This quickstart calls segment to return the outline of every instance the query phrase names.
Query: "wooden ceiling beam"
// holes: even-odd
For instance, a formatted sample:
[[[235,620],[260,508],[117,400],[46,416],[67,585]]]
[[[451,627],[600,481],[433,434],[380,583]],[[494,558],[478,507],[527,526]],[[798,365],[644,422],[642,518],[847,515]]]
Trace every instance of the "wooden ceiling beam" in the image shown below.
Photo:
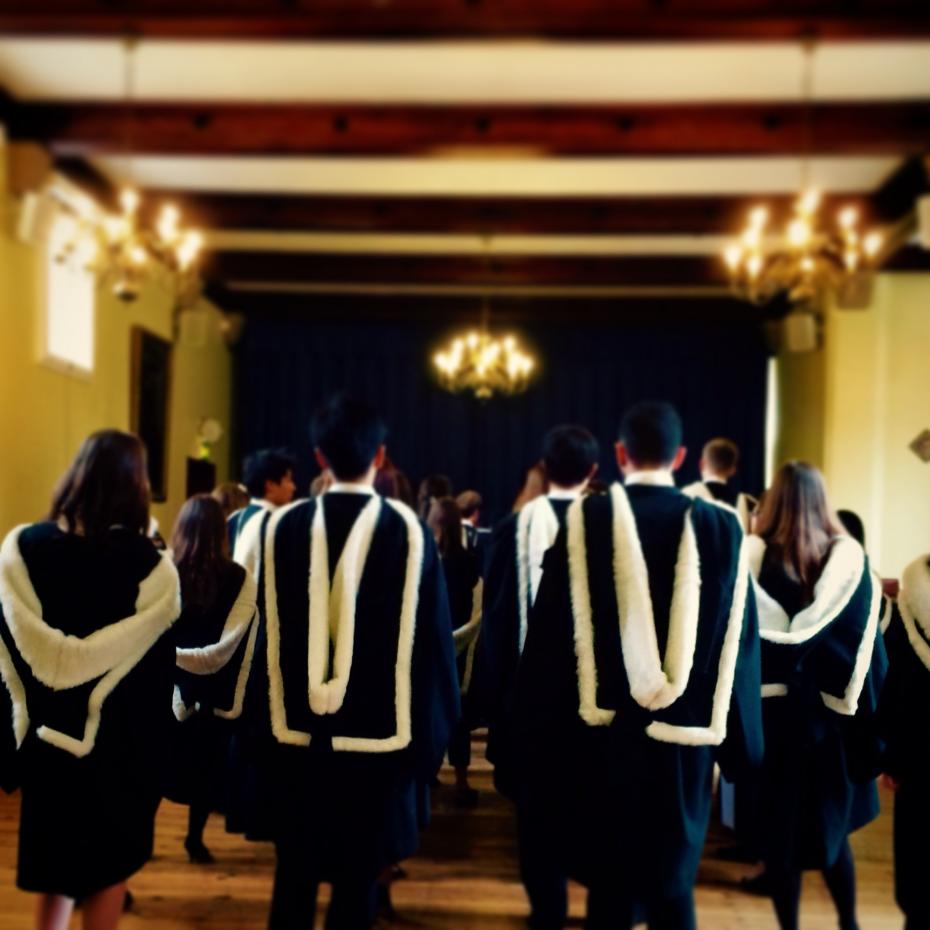
[[[869,40],[930,35],[930,11],[922,0],[705,0],[700,4],[687,0],[540,0],[394,0],[390,4],[374,0],[199,0],[195,5],[186,0],[42,0],[42,4],[11,0],[0,0],[0,33],[67,36],[121,36],[129,33],[145,37],[216,39],[397,39],[537,37],[583,40],[676,40],[687,41],[748,40],[769,41],[814,38],[822,40]]]
[[[130,111],[120,103],[19,103],[6,117],[10,138],[43,142],[59,156],[118,155],[130,140],[135,153],[154,155],[306,156],[311,155],[409,156],[478,151],[490,153],[615,157],[686,156],[777,156],[808,151],[814,154],[921,154],[930,148],[930,100],[817,104],[809,108],[793,103],[728,104],[622,104],[606,106],[348,105],[337,104],[273,105],[138,103]]]

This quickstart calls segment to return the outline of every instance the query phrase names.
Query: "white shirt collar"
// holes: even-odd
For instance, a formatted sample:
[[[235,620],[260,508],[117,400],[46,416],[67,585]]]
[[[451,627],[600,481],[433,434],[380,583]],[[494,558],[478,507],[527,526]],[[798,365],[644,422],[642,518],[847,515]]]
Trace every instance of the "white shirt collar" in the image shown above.
[[[546,496],[551,500],[574,500],[581,496],[581,490],[575,489],[554,488],[549,491]]]
[[[372,485],[353,482],[343,482],[335,481],[328,489],[326,493],[341,493],[356,494],[373,496],[377,493]]]
[[[263,498],[252,498],[249,504],[271,511],[277,510],[277,505]]]
[[[675,484],[672,471],[668,469],[642,469],[625,476],[624,483],[627,487],[638,485],[647,486],[670,487],[674,487]]]
[[[706,485],[711,483],[725,485],[728,483],[727,479],[714,474],[705,472],[701,475],[702,480]]]

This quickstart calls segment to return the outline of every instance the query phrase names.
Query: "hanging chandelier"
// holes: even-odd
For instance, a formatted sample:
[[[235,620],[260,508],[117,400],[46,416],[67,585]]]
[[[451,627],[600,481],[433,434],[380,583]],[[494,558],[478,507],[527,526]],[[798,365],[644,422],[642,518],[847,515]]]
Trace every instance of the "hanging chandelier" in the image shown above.
[[[511,395],[520,393],[527,388],[535,368],[535,360],[521,348],[515,336],[493,337],[488,328],[489,309],[486,301],[482,309],[481,328],[453,338],[446,349],[435,353],[433,361],[441,386],[452,393],[469,392],[479,399],[486,400],[496,394]]]
[[[810,182],[811,113],[814,43],[808,40],[803,47],[802,98],[804,102],[803,145],[801,164],[801,193],[783,230],[770,230],[770,211],[764,203],[750,209],[746,226],[737,239],[724,248],[723,258],[734,295],[759,305],[784,294],[793,303],[811,302],[831,292],[841,291],[857,277],[873,273],[884,242],[879,231],[861,231],[858,209],[852,204],[841,208],[832,226],[821,217],[821,194]]]
[[[794,303],[810,301],[830,291],[841,291],[847,283],[859,275],[873,273],[883,242],[881,234],[874,230],[864,234],[860,231],[858,210],[853,205],[840,209],[835,227],[829,229],[820,216],[820,194],[811,188],[795,204],[792,217],[780,234],[769,234],[769,209],[760,204],[750,211],[746,227],[738,239],[726,248],[724,255],[732,289],[737,296],[756,304],[764,303],[783,293]]]
[[[89,198],[80,197],[74,206],[75,217],[74,232],[55,257],[58,262],[79,261],[84,269],[94,274],[101,285],[108,286],[116,297],[125,302],[136,301],[146,280],[158,280],[172,292],[177,309],[196,303],[202,290],[196,264],[205,240],[200,232],[182,227],[181,214],[176,205],[169,203],[163,205],[153,228],[146,228],[139,219],[141,199],[137,190],[129,184],[119,194],[119,213],[102,212]],[[134,62],[135,39],[125,40],[125,95],[127,111],[125,158],[127,175],[132,176],[132,105],[135,79]]]

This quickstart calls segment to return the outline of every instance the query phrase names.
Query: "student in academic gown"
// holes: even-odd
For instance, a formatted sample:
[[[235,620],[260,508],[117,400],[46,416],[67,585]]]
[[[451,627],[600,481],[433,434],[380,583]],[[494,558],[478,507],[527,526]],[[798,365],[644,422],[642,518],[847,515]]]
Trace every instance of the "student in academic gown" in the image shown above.
[[[692,497],[698,497],[710,501],[717,501],[733,508],[737,513],[744,532],[750,532],[750,518],[757,501],[750,495],[740,492],[732,482],[737,472],[739,464],[739,447],[731,440],[723,437],[710,440],[704,445],[699,465],[701,480],[685,487],[683,492]]]
[[[184,845],[192,862],[208,864],[214,860],[202,837],[210,812],[224,810],[230,721],[240,716],[246,679],[254,649],[253,621],[256,614],[256,583],[241,566],[229,559],[226,527],[221,505],[208,494],[191,497],[181,509],[172,536],[172,554],[181,581],[182,613],[174,629],[177,665],[173,706],[177,721],[166,797],[189,806],[188,830]]]
[[[174,644],[167,632],[180,612],[178,575],[169,557],[157,551],[145,534],[149,519],[149,490],[144,447],[138,438],[111,429],[90,435],[55,491],[48,521],[14,528],[0,548],[0,700],[5,727],[0,729],[0,776],[4,790],[22,789],[17,886],[39,894],[36,926],[41,930],[65,930],[76,899],[82,901],[84,930],[109,930],[117,925],[126,893],[125,882],[151,858],[155,815],[161,795],[163,768],[170,737]]]
[[[598,443],[588,430],[575,424],[552,428],[543,441],[543,463],[549,488],[548,494],[534,498],[495,527],[489,548],[484,587],[483,627],[479,645],[481,699],[489,730],[487,756],[494,766],[495,787],[504,795],[517,802],[518,834],[521,874],[534,914],[567,911],[567,879],[543,853],[545,842],[531,817],[523,816],[514,782],[515,750],[512,731],[513,700],[517,671],[527,634],[531,608],[540,583],[544,555],[555,540],[571,503],[580,497],[597,471],[599,454]]]
[[[232,514],[227,521],[230,551],[235,554],[238,539],[247,525],[257,514],[274,510],[291,502],[294,498],[296,490],[294,479],[295,460],[287,451],[275,449],[264,449],[249,455],[244,462],[244,483],[251,498],[247,505]]]
[[[747,540],[760,618],[766,753],[760,778],[756,829],[778,921],[783,930],[797,930],[802,870],[821,869],[835,904],[842,930],[856,930],[854,862],[847,835],[878,816],[878,797],[874,781],[881,763],[875,715],[887,663],[879,627],[883,591],[860,544],[845,534],[828,503],[822,475],[810,465],[794,461],[782,466],[765,498],[756,534]]]
[[[243,724],[251,718],[268,729],[251,763],[265,771],[267,827],[276,847],[277,862],[269,925],[272,930],[305,930],[313,925],[318,883],[328,881],[334,887],[326,925],[331,930],[357,930],[371,926],[375,881],[380,871],[414,852],[421,822],[417,788],[430,782],[441,762],[460,708],[449,605],[433,537],[405,504],[375,495],[372,484],[385,453],[383,421],[365,404],[337,396],[315,415],[313,432],[318,464],[332,469],[337,482],[318,499],[298,502],[269,516],[260,553],[246,553],[246,561],[259,562],[262,639],[252,669],[264,667],[267,685],[247,689]],[[247,530],[249,546],[259,544],[260,534]]]
[[[881,731],[886,747],[883,765],[886,783],[895,791],[894,812],[895,899],[906,917],[905,930],[926,930],[930,925],[930,894],[927,887],[930,865],[930,743],[927,737],[930,732],[930,556],[925,555],[911,563],[903,572],[897,602],[885,638],[889,661],[889,670],[880,706]]]
[[[532,611],[517,684],[515,719],[518,788],[525,817],[531,818],[554,864],[588,887],[587,930],[630,928],[641,913],[652,930],[694,930],[693,888],[710,814],[714,763],[736,781],[762,760],[758,631],[741,527],[730,510],[686,496],[674,487],[673,474],[684,458],[679,415],[666,403],[641,403],[624,416],[615,453],[627,485],[613,484],[608,495],[591,495],[573,502],[555,544],[546,554],[537,598]],[[534,913],[534,928],[562,928],[564,912]]]
[[[471,758],[471,730],[474,724],[475,716],[470,698],[475,669],[475,657],[480,632],[483,585],[477,555],[462,544],[461,513],[454,499],[446,497],[434,501],[427,518],[427,525],[433,533],[439,552],[448,594],[463,710],[462,716],[454,730],[448,751],[449,761],[455,770],[456,784],[456,801],[460,806],[473,807],[478,803],[478,792],[469,785],[468,774]]]

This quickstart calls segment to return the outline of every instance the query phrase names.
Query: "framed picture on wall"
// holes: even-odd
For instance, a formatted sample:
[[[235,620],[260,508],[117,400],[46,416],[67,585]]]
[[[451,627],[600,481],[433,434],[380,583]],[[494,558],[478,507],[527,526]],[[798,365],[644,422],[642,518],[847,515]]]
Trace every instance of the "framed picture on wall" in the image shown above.
[[[134,326],[131,332],[131,396],[130,429],[143,440],[147,448],[149,473],[153,501],[164,502],[167,496],[168,457],[172,343],[140,327]]]

